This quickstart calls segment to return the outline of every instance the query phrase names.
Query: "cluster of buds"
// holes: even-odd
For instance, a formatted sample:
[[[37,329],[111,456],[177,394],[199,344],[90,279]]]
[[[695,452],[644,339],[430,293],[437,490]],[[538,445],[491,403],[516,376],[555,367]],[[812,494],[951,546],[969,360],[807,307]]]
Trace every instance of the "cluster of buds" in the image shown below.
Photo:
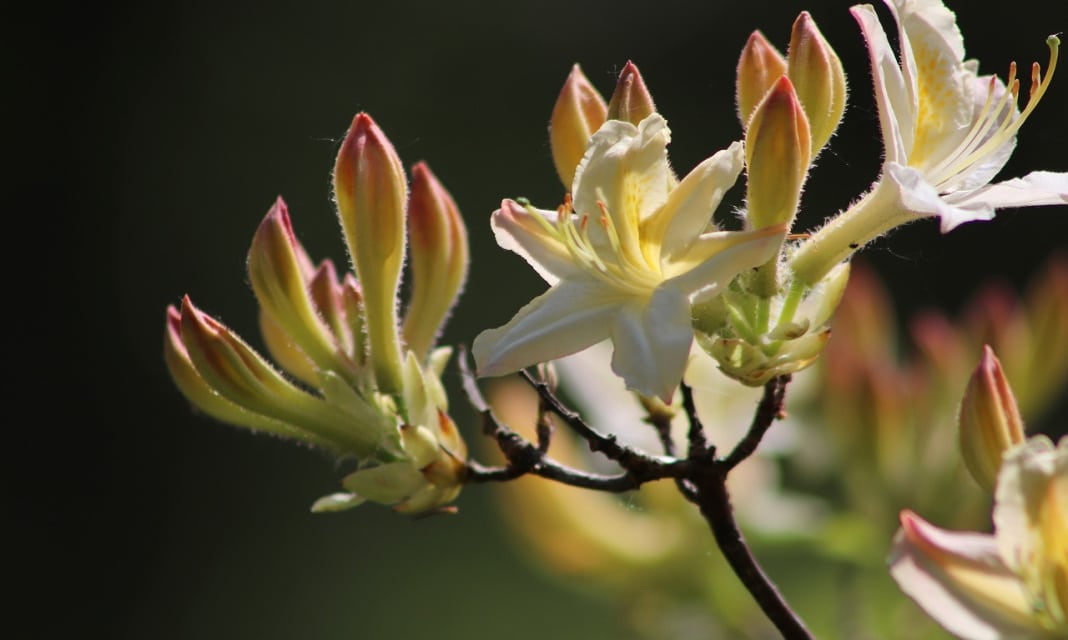
[[[418,512],[441,507],[457,497],[462,482],[466,447],[450,416],[440,377],[452,350],[433,345],[465,279],[468,261],[466,231],[454,201],[422,162],[413,167],[410,195],[403,169],[391,144],[369,116],[358,113],[340,149],[333,174],[337,211],[355,272],[340,277],[329,258],[315,266],[295,236],[285,203],[279,198],[256,231],[248,257],[249,278],[260,307],[260,325],[268,351],[289,376],[284,375],[222,323],[198,310],[186,296],[180,308],[168,307],[164,358],[176,385],[194,405],[212,417],[237,426],[304,442],[344,458],[354,458],[360,467],[340,481],[346,491],[321,498],[313,506],[314,512],[349,508],[367,500],[387,504],[401,512]],[[403,322],[398,317],[398,295],[406,248],[410,255],[413,286]]]
[[[738,62],[736,89],[738,112],[745,134],[747,194],[744,221],[749,230],[794,222],[809,169],[838,126],[846,106],[846,79],[839,59],[806,11],[794,23],[787,55],[780,54],[758,30],[751,35]],[[830,335],[828,323],[849,278],[849,263],[841,263],[814,283],[795,282],[789,269],[783,269],[784,251],[753,272],[740,275],[721,298],[699,307],[695,313],[698,343],[719,362],[724,373],[748,385],[761,386],[774,377],[795,372],[814,362]]]

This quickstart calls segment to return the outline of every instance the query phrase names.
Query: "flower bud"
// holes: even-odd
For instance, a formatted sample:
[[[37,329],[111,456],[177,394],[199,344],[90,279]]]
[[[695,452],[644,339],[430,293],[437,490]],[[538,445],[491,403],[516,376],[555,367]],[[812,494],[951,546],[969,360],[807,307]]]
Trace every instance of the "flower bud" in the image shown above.
[[[783,223],[790,224],[796,212],[809,164],[811,148],[807,119],[789,78],[781,76],[754,111],[746,135],[747,192],[748,222],[751,229],[760,229]]]
[[[606,121],[607,106],[603,99],[581,71],[577,63],[572,69],[553,108],[550,125],[550,144],[555,167],[566,189],[570,190],[576,169],[584,154],[590,138]]]
[[[378,389],[385,393],[397,394],[401,387],[401,365],[400,346],[397,334],[396,300],[405,253],[405,238],[407,186],[403,170],[394,148],[369,115],[360,112],[355,118],[338,153],[333,179],[338,212],[348,248],[362,290],[370,360],[372,364]]]
[[[403,325],[403,337],[408,348],[421,361],[426,357],[458,295],[466,278],[468,263],[467,233],[459,212],[452,198],[424,163],[417,163],[412,170],[412,186],[408,210],[410,241],[410,265],[412,272],[412,290]]]
[[[627,121],[636,126],[647,117],[656,112],[653,100],[636,65],[628,61],[621,72],[614,91],[607,106],[607,119]]]
[[[354,374],[355,368],[324,319],[329,319],[331,315],[328,309],[318,308],[313,300],[298,257],[303,251],[295,237],[285,203],[279,198],[261,223],[254,237],[248,256],[248,271],[253,290],[262,309],[291,339],[296,346],[320,368],[332,369],[350,376]]]
[[[314,438],[302,438],[335,450],[356,452],[365,454],[379,447],[381,435],[371,428],[379,422],[367,411],[351,415],[339,411],[323,400],[300,389],[288,381],[248,345],[221,323],[198,310],[186,296],[183,301],[180,317],[180,336],[190,361],[206,384],[223,398],[247,411],[295,426],[294,435],[306,432],[313,434]],[[361,428],[350,428],[354,423]]]
[[[165,361],[171,376],[178,388],[191,403],[206,414],[218,420],[264,433],[268,433],[289,439],[294,439],[329,448],[330,444],[307,432],[286,423],[246,409],[225,398],[213,389],[197,372],[181,336],[181,314],[174,306],[168,306],[164,350]]]
[[[832,136],[844,113],[846,102],[846,80],[840,60],[823,36],[808,12],[802,12],[794,23],[787,58],[787,73],[795,88],[798,98],[803,106],[811,128],[811,157],[815,157]]]
[[[759,31],[754,31],[749,38],[743,50],[737,67],[736,84],[736,97],[739,116],[743,129],[746,129],[755,109],[778,79],[786,74],[787,70],[786,60]]]
[[[997,357],[989,346],[985,346],[980,361],[968,384],[961,403],[959,415],[959,434],[962,456],[970,473],[983,488],[992,494],[1004,452],[1025,440],[1022,422],[1013,393],[1004,375]]]

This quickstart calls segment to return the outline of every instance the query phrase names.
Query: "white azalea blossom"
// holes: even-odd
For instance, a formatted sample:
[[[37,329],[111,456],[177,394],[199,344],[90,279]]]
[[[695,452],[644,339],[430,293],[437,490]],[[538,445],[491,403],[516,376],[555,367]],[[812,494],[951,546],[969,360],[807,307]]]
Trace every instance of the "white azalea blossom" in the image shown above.
[[[976,60],[965,60],[964,43],[953,13],[938,0],[885,0],[897,22],[901,56],[896,58],[871,4],[852,7],[868,45],[885,148],[884,179],[896,184],[903,208],[915,216],[939,216],[943,233],[965,222],[991,219],[998,208],[1068,204],[1068,173],[1037,171],[1020,178],[990,184],[1014,151],[1017,132],[1049,87],[1057,59],[1058,38],[1050,36],[1051,57],[1044,79],[1036,63],[1031,72],[1030,97],[1022,111],[1016,106],[1019,87],[1013,64],[1007,84],[994,75],[980,77]]]
[[[574,176],[571,199],[557,211],[541,210],[506,199],[491,219],[498,243],[522,256],[552,287],[523,308],[505,326],[484,332],[474,341],[473,352],[481,376],[499,375],[571,354],[609,338],[615,345],[611,368],[636,392],[670,401],[685,369],[692,342],[691,304],[717,296],[736,274],[766,262],[776,254],[786,233],[783,225],[745,232],[719,231],[711,222],[712,214],[745,165],[742,143],[735,143],[701,163],[678,183],[670,170],[666,149],[670,136],[666,121],[655,112],[637,125],[610,119],[593,135]]]
[[[902,528],[896,539],[890,563],[892,576],[903,590],[948,631],[965,640],[1048,639],[1068,638],[1068,438],[1062,438],[1057,447],[1045,436],[1036,436],[1007,451],[998,477],[993,518],[995,529],[994,535],[941,530],[908,511],[902,514]]]

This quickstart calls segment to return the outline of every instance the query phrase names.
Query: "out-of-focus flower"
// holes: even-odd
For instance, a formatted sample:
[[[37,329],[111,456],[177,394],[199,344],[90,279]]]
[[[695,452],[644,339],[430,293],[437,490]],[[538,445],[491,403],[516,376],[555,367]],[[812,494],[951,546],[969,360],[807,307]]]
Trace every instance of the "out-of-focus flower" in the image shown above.
[[[796,407],[803,429],[812,428],[793,460],[811,479],[804,481],[825,490],[830,482],[842,496],[842,513],[861,514],[849,527],[870,532],[854,538],[874,540],[895,525],[900,509],[912,508],[955,528],[978,528],[986,518],[988,495],[970,479],[959,454],[958,411],[965,386],[975,370],[975,355],[987,344],[1000,355],[1005,378],[1012,380],[1019,411],[1025,422],[1039,423],[1068,382],[1068,265],[1063,256],[1051,260],[1020,295],[1003,285],[992,284],[977,293],[958,316],[950,318],[935,310],[922,311],[906,321],[899,320],[888,293],[868,267],[855,263],[850,283],[832,322],[835,331],[821,358],[816,384],[827,393],[811,396],[815,403]],[[909,327],[904,342],[899,336],[899,323]]]
[[[1004,453],[1024,440],[1023,426],[1014,395],[1005,377],[997,357],[989,346],[985,344],[980,361],[967,386],[960,406],[959,419],[960,446],[963,459],[970,473],[983,488],[992,493]]]
[[[932,617],[954,635],[966,640],[984,640],[1068,637],[1068,438],[1062,438],[1057,447],[1045,436],[1035,436],[1007,452],[998,477],[993,517],[995,529],[994,535],[941,530],[908,510],[901,514],[901,526],[890,560],[890,572],[900,587]]]
[[[885,146],[884,175],[866,196],[803,244],[791,262],[795,273],[804,281],[813,282],[853,250],[893,228],[916,218],[938,216],[944,233],[965,222],[991,219],[998,208],[1068,204],[1068,173],[1037,171],[1016,179],[991,184],[1015,148],[1017,132],[1036,107],[1049,86],[1056,66],[1059,41],[1055,35],[1046,40],[1051,53],[1046,75],[1042,77],[1037,62],[1032,66],[1030,96],[1022,111],[1016,106],[1020,88],[1015,65],[1011,66],[1007,83],[995,76],[978,76],[978,61],[964,59],[964,44],[953,13],[938,0],[886,0],[897,24],[901,59],[897,60],[872,6],[856,5],[852,10],[867,41]]]
[[[610,119],[593,137],[575,175],[571,199],[556,211],[541,210],[506,199],[491,220],[499,245],[522,255],[552,288],[528,304],[506,326],[481,333],[472,345],[480,376],[503,375],[535,363],[560,358],[609,338],[615,346],[612,368],[634,390],[669,402],[683,374],[693,339],[691,305],[715,297],[739,273],[772,259],[786,234],[783,225],[742,232],[719,231],[709,222],[715,209],[742,169],[744,153],[739,142],[711,156],[676,184],[668,163],[666,148],[670,138],[665,120],[655,113],[636,125]]]
[[[447,504],[460,492],[466,447],[447,411],[447,400],[439,378],[452,350],[430,348],[463,282],[467,264],[466,231],[452,200],[424,165],[417,166],[409,205],[406,181],[393,147],[368,115],[358,114],[339,152],[334,178],[339,215],[358,278],[349,273],[340,279],[330,259],[314,267],[293,231],[287,208],[279,197],[255,233],[248,259],[249,278],[260,306],[260,323],[267,346],[277,362],[304,386],[296,385],[221,323],[198,310],[186,296],[180,310],[168,307],[164,351],[168,368],[179,389],[194,405],[221,421],[319,446],[338,456],[356,458],[360,467],[341,481],[347,492],[326,496],[315,503],[313,511],[341,510],[368,500],[388,504],[403,512],[418,512]],[[414,282],[404,334],[411,344],[402,343],[396,315],[398,284],[406,246],[406,230],[410,232]]]

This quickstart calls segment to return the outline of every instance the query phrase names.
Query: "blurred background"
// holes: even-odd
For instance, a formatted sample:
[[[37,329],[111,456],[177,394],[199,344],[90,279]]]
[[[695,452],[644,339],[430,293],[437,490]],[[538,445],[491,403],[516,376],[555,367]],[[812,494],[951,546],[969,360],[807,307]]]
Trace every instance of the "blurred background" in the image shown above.
[[[546,127],[558,90],[575,62],[606,96],[627,59],[636,62],[673,131],[672,162],[681,173],[741,136],[733,98],[735,63],[748,34],[757,27],[784,51],[796,13],[808,9],[843,60],[852,90],[846,119],[809,179],[802,222],[813,226],[860,194],[877,177],[881,146],[863,42],[844,2],[472,2],[191,2],[51,4],[7,23],[9,104],[18,110],[7,124],[16,164],[8,255],[20,262],[8,279],[9,365],[24,383],[10,387],[8,488],[16,541],[9,558],[37,630],[25,637],[192,638],[627,638],[617,604],[580,580],[559,581],[528,557],[500,518],[493,487],[470,487],[458,499],[459,515],[413,521],[372,504],[340,515],[310,515],[311,501],[336,487],[334,463],[315,452],[213,423],[193,412],[168,379],[161,357],[164,309],[185,295],[259,346],[254,300],[243,270],[253,231],[277,194],[288,201],[297,233],[313,257],[345,258],[328,187],[336,148],[356,111],[369,111],[393,142],[406,165],[424,159],[453,194],[469,226],[473,260],[470,279],[442,342],[468,345],[480,330],[501,324],[545,286],[521,259],[497,249],[487,222],[502,197],[524,196],[548,208],[563,195],[551,162]],[[937,304],[952,313],[990,278],[1021,288],[1054,252],[1068,249],[1068,208],[1006,211],[993,223],[968,225],[943,238],[930,220],[900,230],[865,251],[866,262],[887,280],[902,316]],[[1004,74],[1010,61],[1046,63],[1045,35],[1068,25],[1058,0],[1021,0],[997,13],[955,2],[969,54],[982,60],[982,71]],[[1068,77],[1060,77],[1023,131],[1004,177],[1037,169],[1066,171]],[[454,413],[472,447],[481,438],[469,413]],[[1063,396],[1045,425],[1068,423]]]

